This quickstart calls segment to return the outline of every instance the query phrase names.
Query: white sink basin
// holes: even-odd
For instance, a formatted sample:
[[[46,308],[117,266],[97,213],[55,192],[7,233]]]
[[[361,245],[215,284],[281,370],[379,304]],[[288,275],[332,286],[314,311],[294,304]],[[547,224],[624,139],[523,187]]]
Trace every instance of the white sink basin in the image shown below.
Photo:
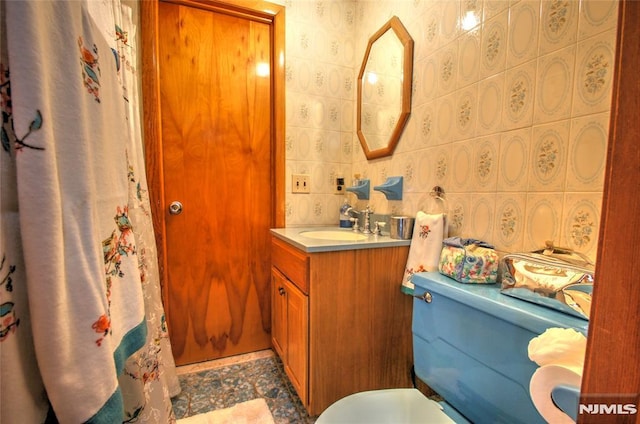
[[[305,231],[299,232],[302,236],[315,239],[338,241],[357,241],[366,240],[368,237],[362,234],[349,231],[316,230],[309,231]]]

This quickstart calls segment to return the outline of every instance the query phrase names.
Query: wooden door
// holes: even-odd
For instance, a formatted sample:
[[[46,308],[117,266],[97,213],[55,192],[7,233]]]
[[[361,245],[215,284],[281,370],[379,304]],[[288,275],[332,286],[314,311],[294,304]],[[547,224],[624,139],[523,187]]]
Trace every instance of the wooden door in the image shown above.
[[[633,404],[639,412],[629,415],[615,414],[579,415],[578,423],[640,423],[640,290],[639,286],[640,264],[640,251],[634,242],[640,238],[640,197],[638,193],[638,182],[640,178],[640,122],[637,115],[640,105],[640,85],[637,78],[640,65],[640,50],[638,42],[640,38],[640,2],[628,0],[619,2],[619,13],[616,58],[610,121],[608,154],[606,167],[594,292],[590,319],[585,366],[582,384],[581,403],[587,406],[595,403],[612,404]]]
[[[158,49],[163,195],[164,206],[166,279],[165,305],[173,351],[177,364],[190,363],[259,350],[270,346],[270,316],[269,283],[270,279],[269,228],[274,225],[272,198],[272,111],[273,107],[271,73],[273,51],[270,25],[244,16],[202,8],[197,5],[160,2],[158,8]]]

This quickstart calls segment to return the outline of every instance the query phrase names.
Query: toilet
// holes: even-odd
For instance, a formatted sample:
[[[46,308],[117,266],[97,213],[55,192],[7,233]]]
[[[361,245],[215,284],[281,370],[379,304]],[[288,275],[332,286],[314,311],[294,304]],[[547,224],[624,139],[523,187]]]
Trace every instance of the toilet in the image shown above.
[[[501,294],[497,285],[483,285],[461,284],[438,273],[415,273],[411,281],[415,284],[412,325],[415,375],[445,399],[441,402],[432,401],[416,389],[389,389],[355,393],[339,400],[327,408],[317,419],[317,424],[354,423],[509,423],[545,423],[529,396],[529,383],[538,366],[528,358],[528,342],[550,328],[573,328],[586,336],[588,322],[581,319]],[[578,390],[573,401],[563,403],[569,416],[575,416],[578,406]]]

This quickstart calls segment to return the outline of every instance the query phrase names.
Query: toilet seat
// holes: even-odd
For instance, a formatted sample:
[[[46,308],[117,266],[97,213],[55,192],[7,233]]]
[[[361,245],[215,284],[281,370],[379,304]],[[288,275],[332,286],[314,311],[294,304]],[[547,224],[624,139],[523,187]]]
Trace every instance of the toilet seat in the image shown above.
[[[339,400],[326,409],[317,419],[316,424],[328,424],[347,423],[352,424],[365,423],[369,424],[376,423],[387,423],[391,424],[410,423],[448,424],[457,422],[443,412],[443,407],[438,403],[426,397],[416,389],[387,389],[355,393]]]

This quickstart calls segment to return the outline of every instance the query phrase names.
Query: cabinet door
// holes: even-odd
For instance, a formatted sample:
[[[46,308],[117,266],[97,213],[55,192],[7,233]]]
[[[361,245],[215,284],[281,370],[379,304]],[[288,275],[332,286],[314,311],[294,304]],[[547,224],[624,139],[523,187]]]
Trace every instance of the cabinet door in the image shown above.
[[[283,362],[287,361],[286,353],[287,339],[287,300],[285,284],[287,279],[276,269],[272,268],[271,284],[272,314],[272,325],[271,330],[273,346]]]
[[[308,360],[309,345],[308,344],[309,331],[308,327],[309,317],[308,297],[306,296],[289,281],[285,281],[286,285],[287,309],[287,359],[286,370],[289,377],[304,405],[307,405]]]

